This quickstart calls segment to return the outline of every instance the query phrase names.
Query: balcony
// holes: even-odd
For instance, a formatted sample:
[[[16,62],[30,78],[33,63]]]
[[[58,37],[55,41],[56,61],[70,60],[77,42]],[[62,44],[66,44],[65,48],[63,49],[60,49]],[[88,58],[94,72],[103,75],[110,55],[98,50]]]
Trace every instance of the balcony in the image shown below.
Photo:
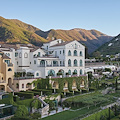
[[[29,79],[35,79],[35,77],[33,76],[28,76],[24,77],[14,77],[14,80],[18,80]]]
[[[13,67],[13,65],[14,64],[10,63],[9,62],[8,67]]]
[[[72,89],[76,89],[76,86],[72,86]]]
[[[84,88],[84,85],[80,85],[80,88]]]
[[[6,83],[6,81],[0,81],[0,83]]]
[[[69,87],[64,87],[63,89],[64,91],[69,89],[67,88]]]
[[[50,64],[52,65],[40,65],[37,67],[62,67],[66,65],[53,64],[54,65]]]

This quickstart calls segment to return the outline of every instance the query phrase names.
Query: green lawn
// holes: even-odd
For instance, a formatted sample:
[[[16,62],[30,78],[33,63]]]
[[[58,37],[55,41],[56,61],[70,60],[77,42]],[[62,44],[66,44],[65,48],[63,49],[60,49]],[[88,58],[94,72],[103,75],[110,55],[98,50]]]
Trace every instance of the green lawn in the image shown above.
[[[98,110],[98,109],[97,105],[95,108],[94,106],[89,109],[87,107],[81,110],[75,111],[69,111],[69,110],[58,113],[54,115],[52,115],[48,117],[43,118],[42,120],[71,120],[79,116],[84,117],[82,116],[88,114],[86,113],[94,112]]]
[[[96,106],[96,108],[94,105],[92,106],[88,109],[87,107],[82,109],[82,110],[73,111],[69,111],[69,110],[58,113],[54,115],[52,115],[42,119],[43,120],[72,120],[78,117],[81,118],[82,118],[88,114],[91,114],[99,110],[100,110],[100,106],[105,106],[116,101],[116,100],[113,99],[114,96],[118,96],[119,95],[119,91],[118,93],[114,93],[106,95],[103,97],[110,99],[108,101],[104,101]],[[80,96],[80,98],[82,97],[84,96]],[[94,93],[90,94],[93,95],[93,94]],[[95,93],[94,94],[95,96]]]

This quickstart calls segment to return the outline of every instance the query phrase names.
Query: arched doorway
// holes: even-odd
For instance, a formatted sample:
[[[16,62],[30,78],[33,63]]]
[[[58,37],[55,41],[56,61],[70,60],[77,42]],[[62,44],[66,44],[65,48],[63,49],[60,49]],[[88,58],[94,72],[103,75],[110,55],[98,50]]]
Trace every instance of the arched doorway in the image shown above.
[[[60,69],[57,74],[60,75],[64,75],[64,70],[62,69]]]
[[[8,85],[11,86],[12,84],[12,79],[10,78],[8,78]]]
[[[40,66],[43,67],[45,67],[45,60],[41,60],[40,62]]]
[[[0,85],[0,91],[5,91],[5,86],[4,85]]]
[[[53,88],[58,89],[58,82],[54,82],[53,84]]]
[[[48,71],[48,76],[55,76],[55,71],[51,69],[51,70]]]
[[[75,87],[76,87],[76,81],[74,79],[72,86]]]

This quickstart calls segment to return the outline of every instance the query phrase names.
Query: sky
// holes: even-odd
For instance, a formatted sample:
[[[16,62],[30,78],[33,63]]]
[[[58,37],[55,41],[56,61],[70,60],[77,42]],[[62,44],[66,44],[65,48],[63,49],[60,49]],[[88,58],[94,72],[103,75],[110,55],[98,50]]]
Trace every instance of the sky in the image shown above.
[[[30,24],[44,31],[46,31],[52,29],[62,29],[67,30],[75,28],[80,28],[88,30],[93,29],[95,29],[104,33],[111,36],[115,36],[119,34],[120,32],[120,0],[0,0],[0,16],[1,16],[7,19],[18,19],[28,24]]]

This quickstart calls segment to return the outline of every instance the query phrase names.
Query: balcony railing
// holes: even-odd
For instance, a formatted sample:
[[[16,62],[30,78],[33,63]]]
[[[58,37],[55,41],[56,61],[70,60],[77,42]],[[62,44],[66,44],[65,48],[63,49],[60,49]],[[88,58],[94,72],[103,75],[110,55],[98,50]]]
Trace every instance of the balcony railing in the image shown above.
[[[68,87],[64,87],[63,90],[68,90]]]
[[[14,64],[10,63],[9,62],[8,67],[12,67],[13,65]]]
[[[0,81],[0,83],[6,83],[6,81]]]
[[[54,65],[40,65],[37,67],[59,67],[60,66],[61,67],[66,65],[53,64]]]
[[[27,79],[37,79],[33,76],[27,76],[25,77],[14,77],[14,80],[18,80]]]

